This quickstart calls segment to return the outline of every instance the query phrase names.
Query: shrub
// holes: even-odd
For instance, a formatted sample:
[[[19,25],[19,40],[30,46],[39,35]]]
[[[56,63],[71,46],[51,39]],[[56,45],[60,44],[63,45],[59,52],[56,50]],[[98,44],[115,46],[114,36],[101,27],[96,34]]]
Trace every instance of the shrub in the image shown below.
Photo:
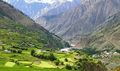
[[[60,63],[60,61],[59,60],[55,60],[54,62],[56,66],[57,64],[57,67]]]
[[[69,59],[65,58],[65,62],[68,62],[68,60]]]
[[[2,46],[2,50],[5,50],[5,48],[6,47]]]
[[[22,51],[23,50],[18,50],[18,54],[19,52],[21,55]]]
[[[35,50],[31,50],[31,55],[34,56],[35,52]]]
[[[64,65],[64,62],[61,62],[61,65]]]
[[[95,48],[85,48],[80,50],[82,51],[90,55],[91,55],[99,53]]]
[[[15,61],[16,64],[19,65],[20,65],[19,61]]]
[[[56,60],[57,59],[54,55],[53,53],[50,53],[49,59],[52,61]]]
[[[31,53],[32,56],[42,59],[44,59],[52,61],[57,60],[57,59],[54,55],[53,53],[47,53],[43,52],[45,53],[35,54],[35,50],[32,50]]]
[[[66,69],[71,70],[72,70],[72,66],[68,64],[66,65]]]
[[[105,64],[102,64],[99,60],[96,64],[96,61],[86,58],[82,58],[84,59],[80,59],[75,63],[74,67],[75,65],[74,69],[76,70],[85,71],[97,71],[95,70],[102,71],[107,71],[107,70],[104,65]]]

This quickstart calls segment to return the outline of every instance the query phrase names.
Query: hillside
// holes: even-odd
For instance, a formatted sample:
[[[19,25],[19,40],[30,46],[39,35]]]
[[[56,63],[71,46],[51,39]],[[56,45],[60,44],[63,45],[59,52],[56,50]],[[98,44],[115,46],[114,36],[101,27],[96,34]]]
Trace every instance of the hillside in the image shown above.
[[[1,45],[5,44],[4,45],[12,47],[12,46],[21,47],[19,48],[24,47],[35,47],[39,48],[48,47],[53,48],[51,47],[58,48],[63,48],[64,46],[64,41],[58,37],[50,33],[44,29],[44,28],[37,24],[32,20],[21,12],[17,10],[13,7],[4,2],[0,1],[0,39]]]
[[[89,46],[94,48],[103,49],[103,50],[106,49],[110,49],[111,50],[116,49],[120,49],[119,45],[120,46],[119,42],[120,44],[120,13],[118,13],[110,17],[109,18],[105,23],[108,25],[103,25],[99,26],[99,29],[93,33],[92,34],[90,37],[91,38],[88,43],[89,43]]]
[[[21,12],[5,2],[4,2],[0,0],[0,71],[107,71],[115,68],[119,66],[120,58],[119,41],[120,23],[120,13],[118,13],[109,17],[104,23],[97,26],[96,25],[97,30],[94,32],[88,35],[77,36],[79,37],[77,40],[81,37],[83,41],[83,45],[84,44],[86,43],[85,47],[91,47],[89,48],[78,49],[76,48],[69,48],[69,44],[63,40],[59,37],[51,33],[50,33],[41,26],[25,15]],[[78,15],[80,11],[79,7],[77,7],[68,12],[64,13],[64,15],[68,14],[64,18],[63,15],[60,15],[63,19],[70,16],[69,21],[77,19]],[[82,27],[82,25],[77,25],[74,31],[70,30],[71,28],[68,29],[67,31],[71,37],[73,33],[69,33],[69,29],[71,32],[78,31],[82,31],[80,30],[79,30],[79,26]],[[76,22],[77,21],[68,22],[71,26],[72,28]],[[86,2],[90,0],[85,0],[81,3],[87,3],[88,6],[90,3]],[[47,20],[52,20],[51,15],[50,17],[46,17]],[[61,28],[63,27],[64,28],[69,27],[66,23],[67,22],[64,22],[66,26],[66,27],[61,26]],[[75,11],[74,15],[68,15],[72,12]],[[94,0],[95,2],[96,4],[96,0]],[[100,51],[97,50],[101,49],[100,50]],[[55,24],[51,25],[52,26]]]

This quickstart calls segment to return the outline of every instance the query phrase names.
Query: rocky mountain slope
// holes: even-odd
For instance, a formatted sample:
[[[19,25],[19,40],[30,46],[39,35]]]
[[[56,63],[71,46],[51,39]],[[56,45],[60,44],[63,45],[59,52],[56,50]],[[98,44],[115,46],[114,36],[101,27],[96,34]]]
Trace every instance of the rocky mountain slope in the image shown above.
[[[62,39],[57,36],[54,35],[45,30],[44,28],[37,24],[32,20],[28,17],[18,10],[16,10],[13,6],[9,5],[6,3],[2,1],[0,1],[0,43],[1,43],[0,45],[4,45],[12,47],[12,46],[19,47],[34,47],[41,48],[46,47],[63,48],[64,46],[64,41],[62,41]]]
[[[100,28],[93,33],[92,34],[90,37],[91,38],[88,43],[89,45],[89,47],[97,48],[96,47],[101,50],[102,49],[103,50],[107,50],[105,49],[110,50],[116,49],[114,50],[118,49],[119,51],[120,47],[120,43],[119,45],[120,41],[120,13],[118,13],[114,15],[108,18],[108,19],[105,23],[107,24],[105,25],[101,25]]]
[[[15,0],[10,0],[10,2],[8,2],[17,8],[21,10],[25,13],[27,13],[27,10],[28,10],[33,13],[29,14],[29,16],[34,16],[34,19],[45,28],[51,32],[56,34],[57,35],[61,37],[67,41],[71,41],[69,42],[72,43],[76,45],[76,47],[85,47],[88,42],[90,38],[89,38],[92,32],[96,31],[97,29],[101,27],[101,25],[105,26],[106,24],[110,24],[108,23],[103,23],[108,20],[109,17],[119,12],[120,10],[120,1],[118,0],[74,0],[71,2],[67,2],[60,4],[59,5],[57,1],[58,6],[52,4],[48,7],[45,3],[41,3],[45,5],[46,6],[42,8],[41,8],[39,12],[37,11],[36,10],[30,11],[35,8],[36,6],[38,11],[38,6],[35,5],[40,5],[40,3],[36,2],[32,3],[32,2],[28,4],[29,3],[25,2],[27,0],[16,0],[19,2],[13,1]],[[41,10],[42,12],[43,10],[43,8],[46,8],[50,10],[46,12],[43,13],[45,14],[41,14]],[[20,7],[20,4],[23,4],[25,7],[26,9],[24,9],[24,7]],[[58,0],[54,0],[56,1]]]
[[[120,11],[120,1],[118,0],[80,0],[80,4],[76,7],[64,12],[65,13],[63,13],[52,18],[51,16],[47,16],[44,18],[43,16],[45,22],[44,22],[42,26],[44,27],[51,32],[56,34],[65,39],[70,41],[71,39],[73,43],[74,42],[76,43],[74,44],[78,44],[75,42],[79,42],[81,39],[85,39],[87,35],[88,35],[92,32],[97,29],[97,27],[104,24],[107,24],[102,22],[104,22],[109,18],[107,17],[111,16],[116,13]],[[39,18],[38,17],[37,22],[39,22],[41,18]],[[50,18],[50,19],[47,18],[51,17]]]

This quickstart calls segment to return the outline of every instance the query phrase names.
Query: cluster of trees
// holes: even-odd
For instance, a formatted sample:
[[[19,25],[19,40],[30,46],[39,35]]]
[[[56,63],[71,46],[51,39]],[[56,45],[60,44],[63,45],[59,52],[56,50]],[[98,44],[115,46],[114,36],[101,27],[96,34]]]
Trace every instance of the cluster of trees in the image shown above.
[[[66,65],[66,69],[70,70],[83,71],[107,71],[107,70],[104,64],[101,63],[101,61],[98,61],[98,62],[88,58],[80,58],[79,60],[74,63],[74,65],[70,65],[68,64]]]
[[[50,53],[42,52],[44,53],[36,54],[36,52],[37,51],[33,50],[31,51],[31,55],[38,58],[43,59],[49,60],[54,62],[56,66],[60,65],[64,65],[64,62],[63,62],[58,59],[57,58],[52,52]]]
[[[98,54],[101,52],[99,51],[97,51],[96,48],[84,48],[79,51],[81,51],[89,55]]]
[[[60,65],[64,65],[64,62],[61,62],[61,61],[57,59],[57,60],[54,61],[54,62],[56,66]]]
[[[6,50],[11,52],[12,53],[17,53],[21,54],[23,49],[24,50],[26,50],[18,47],[13,46],[8,48],[9,47],[2,46],[2,50]]]
[[[53,53],[49,53],[51,54],[47,53],[44,53],[44,52],[40,54],[36,54],[36,51],[34,50],[32,50],[31,53],[32,56],[42,59],[50,60],[53,61],[57,60],[57,59]]]
[[[72,68],[74,67],[68,64],[64,67],[67,69],[70,70],[74,69]]]
[[[9,48],[7,50],[13,53],[17,53],[21,54],[22,52],[23,51],[19,49],[15,49]]]
[[[11,48],[23,50],[28,50],[28,48],[24,47],[12,46]]]

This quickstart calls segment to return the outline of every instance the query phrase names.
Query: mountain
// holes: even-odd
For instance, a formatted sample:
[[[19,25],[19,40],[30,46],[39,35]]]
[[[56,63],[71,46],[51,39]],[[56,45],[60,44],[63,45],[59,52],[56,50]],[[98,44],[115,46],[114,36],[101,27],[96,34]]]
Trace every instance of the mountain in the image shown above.
[[[76,45],[76,47],[86,47],[84,46],[88,43],[86,41],[90,40],[89,39],[89,35],[93,32],[100,28],[99,26],[108,24],[109,23],[104,23],[109,17],[119,12],[120,10],[120,1],[118,0],[83,0],[70,0],[72,1],[66,0],[51,0],[51,3],[49,2],[50,0],[39,0],[41,1],[35,0],[36,1],[30,0],[32,1],[24,0],[8,0],[3,0],[6,1],[12,5],[18,9],[22,11],[26,14],[32,18],[38,23],[46,29],[55,34],[61,37],[65,40],[70,42],[71,43]],[[22,3],[22,7],[21,5]]]
[[[7,2],[0,1],[0,43],[1,43],[0,45],[4,45],[10,47],[14,46],[15,47],[21,47],[19,48],[24,47],[24,48],[29,47],[34,47],[41,48],[46,47],[61,48],[66,47],[63,45],[65,45],[63,40],[57,36],[50,33],[38,24],[36,23],[31,19],[18,10],[17,10],[12,6],[6,3]]]
[[[107,50],[105,49],[109,50],[118,49],[119,51],[120,47],[118,46],[120,46],[119,42],[120,44],[120,12],[116,14],[108,18],[109,19],[105,22],[103,22],[107,24],[105,25],[101,25],[101,27],[91,34],[90,38],[91,38],[88,43],[89,44],[89,48],[90,47],[96,48],[96,46],[99,50],[103,49],[101,50]]]
[[[29,16],[33,19],[35,19],[39,17],[43,16],[47,13],[51,14],[49,15],[54,14],[59,14],[65,11],[66,10],[70,9],[72,7],[76,6],[76,2],[77,4],[79,0],[77,0],[73,2],[73,0],[3,0],[6,2],[12,5],[16,8],[20,10],[24,13]]]
[[[80,0],[80,4],[76,5],[78,6],[74,8],[72,8],[68,10],[63,13],[56,16],[56,14],[54,17],[50,16],[49,15],[42,18],[45,21],[42,26],[44,27],[51,32],[56,34],[57,35],[58,35],[66,40],[71,41],[76,44],[77,44],[77,42],[81,41],[82,38],[82,40],[85,39],[86,41],[87,36],[92,32],[96,30],[98,26],[105,24],[107,23],[103,23],[108,19],[109,16],[115,15],[114,14],[119,12],[120,10],[120,1],[118,0]],[[35,20],[38,22],[38,24],[41,20],[41,17]],[[83,42],[84,44],[84,41]]]
[[[24,13],[32,18],[36,15],[34,14],[37,14],[40,10],[41,9],[46,8],[44,7],[49,6],[47,4],[35,3],[29,3],[25,2],[28,0],[2,0],[12,5],[16,8],[20,10]]]

